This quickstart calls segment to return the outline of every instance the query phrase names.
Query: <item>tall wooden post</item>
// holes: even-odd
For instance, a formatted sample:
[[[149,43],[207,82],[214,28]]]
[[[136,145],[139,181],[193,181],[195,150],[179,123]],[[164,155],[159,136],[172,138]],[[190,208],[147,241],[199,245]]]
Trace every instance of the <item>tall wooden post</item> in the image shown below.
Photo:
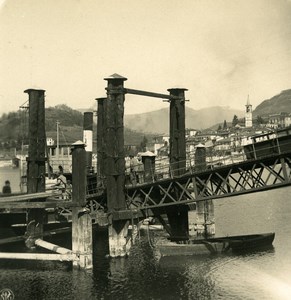
[[[174,88],[168,90],[171,96],[179,97],[181,99],[171,99],[170,102],[170,157],[171,169],[174,176],[179,176],[184,174],[186,170],[186,149],[185,126],[185,92],[188,89],[182,89]]]
[[[92,268],[92,221],[89,212],[86,208],[86,197],[87,175],[87,164],[85,146],[83,142],[79,141],[71,145],[73,146],[72,153],[72,200],[75,205],[72,209],[72,252],[79,254],[79,260],[74,262],[74,267],[88,269]]]
[[[23,91],[29,95],[29,146],[27,162],[27,192],[29,193],[45,192],[45,162],[46,160],[45,155],[46,151],[45,126],[45,117],[44,90],[28,89]],[[43,225],[46,220],[45,209],[29,209],[27,215],[27,236],[26,245],[30,248],[34,247],[34,241],[38,238],[42,238],[43,234]]]
[[[125,164],[124,141],[124,126],[123,122],[124,114],[124,83],[127,79],[117,74],[114,74],[104,79],[108,81],[105,119],[105,170],[107,188],[107,203],[109,215],[115,211],[123,210],[126,209],[125,194]],[[126,255],[126,239],[128,226],[129,222],[122,220],[114,220],[109,216],[109,249],[111,257],[123,256]]]
[[[97,102],[97,183],[99,186],[105,176],[104,165],[104,147],[105,140],[104,142],[105,136],[105,119],[106,103],[106,99],[108,98],[96,98]]]
[[[173,177],[183,175],[186,171],[186,149],[185,126],[185,92],[188,89],[180,88],[173,88],[168,90],[171,96],[178,97],[180,99],[171,99],[170,102],[170,158],[171,170]],[[177,208],[169,208],[167,214],[173,237],[174,236],[183,238],[188,237],[189,230],[188,221],[188,206],[184,205]],[[180,196],[177,191],[173,196],[178,197]]]
[[[86,112],[84,113],[83,130],[83,141],[85,144],[85,148],[87,155],[87,169],[88,173],[91,173],[92,169],[92,161],[93,141],[93,112]]]

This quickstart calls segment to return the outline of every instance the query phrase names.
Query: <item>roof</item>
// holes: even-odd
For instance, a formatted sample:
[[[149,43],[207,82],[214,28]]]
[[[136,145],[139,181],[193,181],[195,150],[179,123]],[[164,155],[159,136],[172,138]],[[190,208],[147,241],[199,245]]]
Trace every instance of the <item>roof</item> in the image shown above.
[[[152,157],[156,156],[153,152],[149,151],[148,151],[141,153],[142,158],[144,156]]]
[[[128,79],[116,73],[115,73],[109,76],[104,78],[106,80],[117,79],[124,80],[124,81]]]

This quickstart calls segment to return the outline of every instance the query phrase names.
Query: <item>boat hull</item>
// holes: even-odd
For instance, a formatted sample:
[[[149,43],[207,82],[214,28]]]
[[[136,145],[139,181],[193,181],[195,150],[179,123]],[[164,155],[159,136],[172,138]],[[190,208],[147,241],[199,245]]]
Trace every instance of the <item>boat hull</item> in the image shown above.
[[[214,238],[192,240],[176,242],[176,243],[165,239],[161,239],[157,242],[156,246],[162,256],[183,255],[192,255],[211,254],[226,253],[231,251],[235,253],[269,248],[272,247],[272,244],[275,237],[275,233],[267,233],[263,234],[246,235],[238,236],[234,236]]]

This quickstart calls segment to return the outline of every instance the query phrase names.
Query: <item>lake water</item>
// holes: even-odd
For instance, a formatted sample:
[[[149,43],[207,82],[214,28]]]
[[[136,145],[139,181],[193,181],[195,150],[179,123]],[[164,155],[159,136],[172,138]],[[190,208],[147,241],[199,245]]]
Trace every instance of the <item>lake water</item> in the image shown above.
[[[170,257],[157,257],[146,236],[142,238],[133,248],[129,258],[113,259],[104,258],[108,251],[108,242],[106,232],[94,232],[94,268],[91,272],[73,270],[70,263],[33,261],[18,261],[0,260],[0,289],[9,288],[14,292],[16,299],[191,299],[291,299],[291,204],[290,200],[291,187],[257,193],[225,199],[215,200],[216,231],[218,235],[232,235],[271,232],[276,232],[273,249],[240,255],[210,255]],[[53,242],[70,247],[69,235],[62,235],[54,238]],[[5,174],[0,171],[2,180],[17,177],[17,169]],[[26,251],[24,246],[17,245],[8,250],[15,251]],[[13,188],[17,189],[17,182]]]

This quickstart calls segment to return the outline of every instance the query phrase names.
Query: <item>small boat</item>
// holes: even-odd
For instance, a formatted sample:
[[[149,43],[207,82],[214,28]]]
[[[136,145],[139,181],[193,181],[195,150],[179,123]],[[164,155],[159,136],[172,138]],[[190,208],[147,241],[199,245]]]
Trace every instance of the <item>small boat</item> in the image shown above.
[[[257,234],[241,236],[234,237],[230,237],[228,243],[229,241],[229,246],[234,252],[238,252],[251,250],[260,249],[262,248],[271,246],[273,242],[275,237],[275,233],[266,233],[264,234]]]
[[[262,234],[258,234],[235,236],[219,237],[215,237],[200,239],[196,239],[182,240],[174,242],[168,239],[161,239],[157,242],[156,246],[158,250],[162,256],[183,255],[212,254],[225,253],[231,251],[234,253],[244,252],[262,249],[266,249],[272,247],[272,244],[275,237],[275,233],[264,233]]]

